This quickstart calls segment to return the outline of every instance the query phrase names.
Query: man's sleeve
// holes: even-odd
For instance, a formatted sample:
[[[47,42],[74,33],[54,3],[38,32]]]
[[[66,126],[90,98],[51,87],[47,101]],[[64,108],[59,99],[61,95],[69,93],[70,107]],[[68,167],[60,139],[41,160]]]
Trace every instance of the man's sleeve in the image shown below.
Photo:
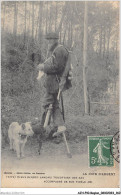
[[[58,74],[62,72],[63,72],[63,71],[65,67],[68,56],[68,53],[65,48],[61,47],[63,48],[58,48],[57,51],[55,51],[51,58],[51,60],[48,59],[48,60],[44,62],[44,69],[43,71],[47,74]]]

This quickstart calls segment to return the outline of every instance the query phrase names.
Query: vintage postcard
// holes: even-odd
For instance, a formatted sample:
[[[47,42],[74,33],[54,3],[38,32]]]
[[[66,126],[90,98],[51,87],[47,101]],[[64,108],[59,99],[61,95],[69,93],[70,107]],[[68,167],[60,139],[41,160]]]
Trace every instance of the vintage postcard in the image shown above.
[[[119,118],[119,11],[119,1],[2,1],[1,4],[1,142],[1,184],[2,188],[119,188],[120,147]]]

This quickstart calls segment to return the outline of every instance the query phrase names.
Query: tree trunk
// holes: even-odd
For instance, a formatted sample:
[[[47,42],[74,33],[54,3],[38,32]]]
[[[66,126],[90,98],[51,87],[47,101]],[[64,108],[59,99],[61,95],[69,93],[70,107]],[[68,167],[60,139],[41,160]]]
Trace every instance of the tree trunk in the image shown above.
[[[71,35],[71,22],[69,22],[68,27],[68,46],[70,49],[72,44]]]
[[[100,27],[100,35],[99,39],[100,39],[99,51],[100,57],[102,54],[102,24]]]
[[[5,8],[6,4],[5,3],[7,2],[3,2],[2,4],[3,8],[2,6],[3,10],[3,21],[2,28],[2,32],[1,37],[2,35],[1,40],[1,52],[3,55],[4,57],[6,54],[6,45],[5,32],[4,33],[5,27],[5,14],[6,8],[5,10],[6,6]]]
[[[85,6],[84,21],[84,36],[83,51],[83,80],[84,96],[84,102],[85,110],[85,114],[89,114],[89,98],[87,86],[87,76],[86,78],[87,74],[87,48],[88,32],[88,2],[85,2]]]
[[[105,58],[105,47],[106,41],[105,36],[106,38],[106,33],[105,26],[104,26],[103,39],[103,58]]]
[[[4,33],[5,25],[5,19],[6,7],[5,2],[3,2],[2,6],[3,4],[3,22],[2,27]]]
[[[42,30],[42,19],[43,7],[43,3],[44,2],[40,1],[39,6],[39,24],[38,35],[38,39],[40,42],[40,38]]]
[[[17,29],[17,21],[18,9],[18,5],[17,7],[18,2],[15,2],[14,5],[14,20],[13,33],[15,37],[15,41],[16,41]]]
[[[59,32],[60,37],[59,35],[60,39],[60,44],[62,40],[62,25]]]
[[[55,13],[55,32],[56,30],[57,18],[57,0],[56,2],[56,6],[55,10],[56,8]]]
[[[32,3],[32,37],[34,40],[34,0]]]
[[[110,32],[111,30],[109,26],[108,34],[107,47],[107,56],[109,56],[109,52],[110,44]]]
[[[24,43],[26,40],[26,6],[27,2],[25,0],[25,12],[24,25]]]
[[[116,39],[115,57],[117,59],[118,58],[118,49],[117,49],[118,48],[118,38]],[[118,36],[117,36],[118,37]]]
[[[31,19],[30,14],[31,6],[29,2],[29,7],[28,20],[29,20],[28,23],[28,29],[32,29],[31,28],[31,25],[30,27],[31,23]],[[28,34],[31,35],[31,31],[29,30],[28,30]]]
[[[71,33],[70,37],[71,41],[70,39],[71,45],[72,47],[73,37],[73,30],[72,26],[72,22],[71,20],[70,27],[70,35]]]
[[[67,29],[65,28],[63,39],[63,44],[65,44],[65,40]]]
[[[64,7],[62,11],[62,16],[57,30],[59,33],[62,27],[62,24],[64,19],[67,8],[67,3],[69,2],[66,2]]]
[[[51,4],[53,3],[51,1],[49,2],[50,4],[49,17],[49,32],[51,32],[52,28],[52,14],[51,16],[52,9],[50,8],[52,8]]]
[[[48,2],[47,0],[47,4],[46,17],[46,35],[48,31]]]

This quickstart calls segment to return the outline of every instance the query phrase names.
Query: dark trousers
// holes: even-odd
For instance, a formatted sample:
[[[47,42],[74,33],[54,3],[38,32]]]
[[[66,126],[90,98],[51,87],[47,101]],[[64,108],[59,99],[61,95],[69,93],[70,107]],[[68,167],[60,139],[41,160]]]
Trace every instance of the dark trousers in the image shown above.
[[[46,92],[43,99],[43,103],[42,108],[43,106],[43,112],[42,117],[41,124],[44,125],[46,115],[49,105],[52,104],[53,108],[52,107],[52,112],[51,116],[53,120],[53,125],[56,126],[63,126],[64,124],[64,122],[60,107],[59,108],[59,103],[57,99],[57,97],[58,93],[48,93],[46,90]]]

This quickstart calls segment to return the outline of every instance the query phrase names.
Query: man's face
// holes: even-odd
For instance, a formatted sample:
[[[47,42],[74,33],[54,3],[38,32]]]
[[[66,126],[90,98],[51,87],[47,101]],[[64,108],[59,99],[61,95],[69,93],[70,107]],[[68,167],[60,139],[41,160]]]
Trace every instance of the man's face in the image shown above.
[[[58,41],[55,39],[49,39],[48,42],[48,50],[51,50],[52,46]]]

